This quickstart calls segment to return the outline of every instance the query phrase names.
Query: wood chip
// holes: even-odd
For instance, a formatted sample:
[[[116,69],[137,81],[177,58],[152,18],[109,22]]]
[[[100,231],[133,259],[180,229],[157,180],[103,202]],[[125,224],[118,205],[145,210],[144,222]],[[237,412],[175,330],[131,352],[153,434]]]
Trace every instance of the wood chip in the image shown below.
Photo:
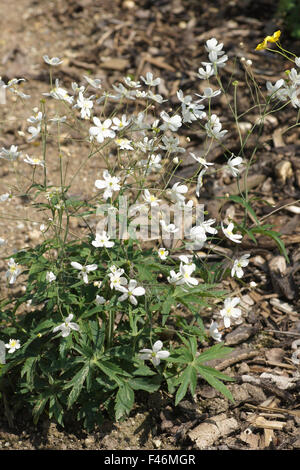
[[[164,61],[163,58],[159,57],[155,58],[148,55],[146,56],[145,57],[145,61],[159,68],[167,70],[172,72],[176,72],[176,69]]]
[[[267,420],[262,416],[252,416],[247,419],[253,426],[264,429],[277,430],[281,430],[284,428],[285,424],[284,422]]]
[[[269,447],[274,437],[274,431],[271,429],[266,429],[265,427],[264,432],[264,442],[263,447]]]
[[[190,438],[195,444],[198,449],[205,449],[213,445],[215,441],[221,437],[227,436],[238,429],[239,424],[235,418],[228,418],[226,414],[222,413],[207,420],[199,425],[191,431],[188,434]]]
[[[271,305],[276,307],[279,310],[285,313],[289,314],[293,314],[297,315],[297,312],[293,310],[292,306],[289,304],[280,300],[277,298],[273,298],[269,300]]]
[[[260,440],[260,436],[256,434],[252,433],[253,432],[249,429],[247,429],[239,435],[239,439],[247,444],[248,444],[251,449],[258,449],[259,447]]]
[[[279,127],[275,129],[272,135],[272,137],[275,148],[281,147],[285,147],[285,143],[283,140],[282,134],[284,129],[283,129]]]
[[[275,407],[269,406],[271,407],[260,405],[256,405],[248,404],[248,403],[244,405],[248,408],[256,409],[266,411],[268,411],[272,413],[275,411],[277,411],[281,413],[290,415],[295,416],[300,418],[300,410],[293,410],[285,409],[278,407],[273,406]]]
[[[102,62],[100,66],[103,69],[107,69],[114,70],[123,71],[130,67],[130,63],[128,59],[116,58],[111,58]]]

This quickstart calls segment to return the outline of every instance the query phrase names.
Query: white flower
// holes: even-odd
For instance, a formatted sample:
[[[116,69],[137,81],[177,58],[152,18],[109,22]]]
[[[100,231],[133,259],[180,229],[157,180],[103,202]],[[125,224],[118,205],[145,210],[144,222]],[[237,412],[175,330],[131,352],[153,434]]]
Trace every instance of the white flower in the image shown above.
[[[28,132],[32,135],[27,139],[29,143],[30,142],[36,139],[39,135],[41,130],[41,126],[39,124],[37,127],[33,126],[31,126],[28,128]]]
[[[7,160],[12,160],[12,161],[16,160],[21,153],[22,152],[18,152],[18,147],[13,145],[8,149],[5,149],[3,146],[0,154],[0,158],[3,158]]]
[[[123,294],[118,300],[122,302],[128,298],[129,298],[129,300],[133,305],[137,305],[138,303],[136,296],[141,296],[145,294],[145,289],[142,287],[136,287],[137,285],[137,281],[132,279],[129,282],[127,287],[123,286],[116,287],[117,291],[123,292]]]
[[[169,192],[171,197],[174,202],[178,202],[186,200],[184,194],[188,191],[188,187],[186,185],[182,185],[178,182],[176,183],[175,183]]]
[[[118,269],[114,272],[112,272],[108,274],[110,279],[110,288],[119,290],[121,287],[127,285],[128,282],[126,278],[121,275],[124,274],[124,270],[122,269]]]
[[[55,87],[49,92],[51,93],[43,93],[43,95],[48,96],[50,96],[55,99],[65,101],[72,105],[74,98],[74,97],[69,95],[67,91],[63,88],[59,86],[59,81],[57,78],[55,82]]]
[[[126,138],[117,138],[119,139],[115,139],[115,143],[119,146],[121,150],[134,150],[134,149],[131,144],[132,141]]]
[[[226,130],[220,130],[222,129],[222,125],[220,122],[219,118],[214,114],[213,113],[210,117],[210,118],[206,124],[205,123],[205,128],[208,136],[217,139],[222,139],[228,131]]]
[[[300,94],[300,89],[298,88],[295,89],[293,86],[286,90],[287,92],[287,96],[290,98],[292,106],[295,108],[300,107],[300,101],[298,97],[299,92]]]
[[[67,118],[66,116],[62,116],[62,117],[57,116],[48,120],[52,122],[62,123],[66,122]]]
[[[235,157],[233,153],[227,162],[227,165],[231,173],[234,177],[237,177],[239,175],[240,169],[236,168],[236,166],[240,165],[243,163],[243,159],[240,157]]]
[[[181,277],[181,272],[177,273],[173,270],[171,270],[169,274],[171,275],[167,277],[168,282],[171,284],[178,284],[179,281],[180,283]]]
[[[177,284],[186,284],[190,287],[192,287],[198,285],[199,281],[195,278],[190,275],[195,271],[196,267],[194,263],[188,264],[184,264],[181,262],[179,271],[181,275],[181,278]]]
[[[121,83],[117,86],[113,84],[112,86],[113,88],[117,93],[117,95],[109,95],[110,98],[115,100],[118,101],[124,98],[130,99],[131,100],[135,100],[136,91],[134,90],[127,90]]]
[[[91,116],[91,110],[93,107],[93,101],[84,97],[82,92],[80,91],[78,96],[77,103],[74,107],[82,109],[81,110],[81,118],[84,119],[89,119]]]
[[[15,350],[20,348],[21,347],[20,342],[19,340],[11,339],[10,338],[9,343],[5,344],[5,347],[9,349],[8,352],[8,353],[12,353],[16,351]]]
[[[103,305],[106,301],[107,300],[103,297],[98,295],[96,295],[96,297],[95,301],[97,305]]]
[[[208,53],[214,52],[218,55],[221,55],[225,53],[222,51],[223,45],[223,43],[218,43],[217,39],[216,38],[212,38],[206,41],[206,43],[205,48]]]
[[[198,226],[203,227],[203,228],[206,232],[212,234],[216,234],[217,232],[218,231],[214,228],[210,226],[217,221],[215,220],[217,219],[210,219],[206,221],[204,221]]]
[[[163,97],[159,94],[154,94],[150,89],[147,94],[147,97],[160,104],[163,102],[167,101],[168,100],[163,100]],[[138,92],[139,91],[135,92],[138,93]]]
[[[26,120],[32,124],[38,124],[42,121],[43,115],[44,114],[40,111],[35,113],[37,114],[35,116],[31,116]],[[36,109],[38,108],[34,108],[34,111],[38,110]]]
[[[187,202],[185,201],[181,201],[178,203],[180,208],[184,210],[185,211],[189,211],[189,212],[193,210],[194,201],[192,200],[188,200]]]
[[[9,193],[5,193],[1,195],[0,196],[0,202],[4,202],[9,201],[12,197],[13,196]]]
[[[73,91],[74,91],[75,94],[84,93],[85,89],[85,87],[83,86],[79,86],[76,82],[72,82],[71,86]]]
[[[44,167],[45,166],[45,162],[44,161],[39,159],[40,158],[32,158],[27,155],[26,154],[26,158],[24,159],[24,163],[25,162],[31,165],[36,166],[40,166]]]
[[[60,59],[56,57],[54,57],[50,59],[48,56],[49,55],[44,55],[43,58],[45,62],[46,63],[52,66],[57,66],[64,62]]]
[[[23,78],[18,79],[14,78],[10,80],[9,80],[7,84],[7,85],[4,86],[4,88],[9,88],[21,82],[21,81],[25,81],[25,79]]]
[[[155,151],[158,148],[155,146],[155,142],[154,139],[149,139],[148,137],[144,137],[143,141],[141,142],[137,142],[136,146],[143,152],[146,153]]]
[[[300,84],[300,74],[298,74],[295,68],[290,69],[289,78],[291,81],[293,86],[296,86]]]
[[[85,75],[83,76],[88,83],[94,88],[96,89],[100,89],[101,87],[101,79],[93,79]]]
[[[46,281],[50,283],[56,280],[56,276],[55,275],[52,271],[48,271],[46,274]]]
[[[54,328],[53,331],[54,333],[60,330],[62,331],[62,337],[66,337],[70,334],[71,330],[79,331],[79,325],[71,321],[73,319],[74,315],[72,314],[70,314],[65,320],[62,324]]]
[[[205,70],[204,68],[199,68],[198,71],[198,75],[197,75],[200,79],[207,80],[213,75],[214,75],[215,72],[213,67],[212,64],[207,63],[205,66]]]
[[[231,318],[236,319],[240,317],[242,312],[241,313],[241,309],[234,307],[239,304],[240,300],[238,297],[230,298],[225,299],[224,303],[224,307],[220,312],[220,313],[223,318],[225,328],[229,328],[231,323]]]
[[[185,151],[185,149],[181,147],[178,146],[179,142],[179,138],[176,136],[163,136],[162,139],[162,143],[165,145],[159,145],[159,147],[165,150],[170,153],[184,153]]]
[[[229,224],[226,229],[223,225],[223,222],[221,222],[221,224],[222,230],[226,237],[230,239],[232,241],[236,243],[241,243],[241,241],[242,235],[238,234],[233,234],[234,225],[231,221]]]
[[[84,283],[87,284],[88,284],[89,280],[88,279],[88,273],[97,269],[99,267],[95,264],[89,265],[84,266],[77,262],[71,262],[72,267],[79,270],[80,271],[78,275],[79,278],[82,278]]]
[[[196,244],[198,248],[201,248],[207,239],[206,232],[203,226],[194,226],[196,227],[192,227],[189,233],[189,238],[193,240],[194,244]]]
[[[94,117],[93,120],[95,126],[92,126],[89,131],[92,140],[95,137],[98,143],[102,143],[103,142],[105,138],[110,137],[108,138],[113,138],[115,137],[115,133],[113,130],[109,129],[112,123],[111,119],[106,119],[102,124],[98,117]]]
[[[112,265],[109,267],[109,271],[114,274],[118,273],[118,274],[122,275],[124,273],[124,269],[120,268],[116,267],[118,266]]]
[[[9,281],[9,284],[13,284],[16,280],[17,276],[19,275],[21,271],[18,264],[16,263],[15,262],[13,258],[10,258],[8,265],[8,270],[6,273],[6,277]]]
[[[99,189],[105,189],[103,196],[105,200],[111,197],[112,197],[114,191],[118,191],[120,189],[119,178],[114,176],[111,176],[108,170],[104,170],[103,175],[104,180],[96,180],[95,182],[95,186]]]
[[[225,62],[228,60],[228,56],[225,54],[220,57],[213,51],[209,53],[209,57],[210,63],[212,63],[214,67],[217,67],[222,68],[225,66]],[[206,63],[202,63],[206,65],[208,64]]]
[[[300,67],[300,57],[296,57],[295,59],[295,63],[297,67]]]
[[[159,154],[151,154],[148,159],[149,160],[142,160],[139,162],[139,166],[146,167],[146,172],[144,173],[148,174],[152,172],[153,171],[158,171],[162,166],[160,162],[161,162],[161,155]]]
[[[160,199],[159,199],[155,196],[151,194],[150,193],[148,189],[147,188],[144,192],[143,199],[144,199],[146,203],[150,204],[151,207],[154,207],[159,206]]]
[[[180,102],[187,105],[190,105],[192,102],[192,97],[193,96],[189,95],[184,96],[182,90],[178,90],[176,94]]]
[[[178,257],[181,262],[188,265],[193,265],[193,255],[179,255]]]
[[[113,247],[115,243],[112,241],[110,241],[110,237],[107,235],[106,231],[103,231],[102,234],[96,233],[95,240],[91,242],[94,247],[102,247],[109,248]]]
[[[200,189],[202,188],[203,184],[203,177],[207,170],[207,169],[205,166],[200,172],[197,179],[196,192],[197,197],[199,197],[200,193]]]
[[[221,89],[213,91],[212,88],[208,87],[204,89],[203,95],[197,94],[195,92],[195,95],[203,99],[210,99],[214,97],[219,95],[221,93]]]
[[[210,326],[209,332],[211,337],[216,341],[220,342],[221,340],[222,335],[218,330],[218,324],[215,322],[213,320]]]
[[[148,92],[139,90],[135,90],[135,94],[136,98],[144,98],[148,97]]]
[[[160,114],[161,118],[166,122],[160,126],[160,129],[164,131],[169,130],[175,132],[179,129],[178,128],[182,126],[182,121],[180,116],[179,115],[175,115],[171,117],[164,111],[163,110]]]
[[[132,80],[130,76],[128,76],[123,78],[126,85],[130,87],[131,88],[137,88],[141,87],[141,86],[140,82]]]
[[[280,79],[276,81],[275,85],[274,85],[269,81],[266,82],[266,87],[268,92],[267,93],[269,97],[270,95],[272,99],[278,98],[279,100],[284,101],[287,99],[286,95],[286,91],[284,88],[282,91],[282,87],[285,85],[285,81],[282,79]]]
[[[209,162],[206,161],[205,157],[199,157],[194,154],[195,153],[190,152],[190,154],[195,160],[201,164],[206,168],[209,168],[207,167],[213,165],[213,163]]]
[[[162,351],[163,343],[160,341],[156,341],[153,346],[152,350],[150,349],[143,349],[139,351],[140,355],[139,356],[141,360],[151,360],[154,365],[156,366],[160,364],[161,359],[165,359],[169,357],[170,353],[167,351]]]
[[[173,234],[179,231],[179,228],[176,227],[174,223],[173,225],[172,223],[167,225],[165,221],[164,220],[160,220],[160,224],[164,233]]]
[[[94,286],[100,288],[102,285],[102,281],[94,281],[93,284]]]
[[[146,74],[146,78],[142,77],[142,76],[140,77],[146,85],[151,86],[156,86],[160,84],[160,78],[153,79],[153,74],[151,72],[147,72]]]
[[[184,103],[182,103],[182,107],[181,111],[182,111],[183,122],[186,123],[191,123],[196,120],[198,119],[202,119],[206,117],[206,113],[202,111],[204,109],[204,105],[202,104],[195,103],[191,103],[187,105]]]
[[[249,260],[250,254],[243,254],[239,259],[235,259],[233,265],[231,272],[231,276],[234,277],[235,275],[239,278],[242,278],[244,273],[243,269],[242,268],[247,266],[249,264]]]
[[[130,124],[130,120],[127,120],[127,118],[125,114],[123,114],[121,120],[119,118],[115,117],[114,116],[113,121],[112,119],[114,125],[112,127],[113,130],[120,131],[125,127],[129,125]]]
[[[169,251],[168,251],[164,248],[159,248],[157,253],[158,253],[159,258],[162,260],[166,260],[169,253]]]
[[[10,92],[18,96],[23,99],[28,99],[32,96],[31,95],[25,94],[22,92],[14,88],[8,88]]]

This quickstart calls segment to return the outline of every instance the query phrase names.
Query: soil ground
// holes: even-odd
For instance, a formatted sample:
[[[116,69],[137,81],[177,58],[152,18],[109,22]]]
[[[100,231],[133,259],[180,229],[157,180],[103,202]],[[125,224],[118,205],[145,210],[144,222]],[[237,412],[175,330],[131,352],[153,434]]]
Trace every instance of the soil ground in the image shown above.
[[[244,281],[247,287],[252,280],[258,284],[257,289],[243,289],[242,301],[249,314],[242,325],[233,328],[225,337],[225,343],[235,348],[234,353],[217,364],[218,368],[237,380],[229,386],[235,399],[233,405],[204,383],[200,383],[195,397],[189,397],[174,408],[173,399],[164,393],[140,395],[138,403],[127,420],[116,424],[107,421],[102,428],[90,434],[70,424],[63,429],[45,418],[35,428],[24,410],[16,417],[13,427],[9,426],[5,416],[0,414],[0,449],[211,449],[300,449],[299,367],[292,362],[293,342],[300,338],[299,296],[300,238],[298,202],[300,198],[300,142],[298,128],[285,132],[287,122],[295,122],[295,110],[290,106],[266,123],[264,142],[257,152],[255,161],[249,173],[252,194],[268,202],[270,206],[257,202],[255,209],[258,216],[263,217],[281,233],[291,261],[279,274],[278,265],[283,262],[276,245],[269,239],[260,238],[255,246],[249,242],[243,242],[242,250],[251,250],[251,262]],[[22,134],[26,132],[31,109],[39,105],[41,93],[48,91],[48,68],[41,58],[45,54],[64,58],[64,64],[55,72],[67,88],[74,81],[80,83],[84,74],[102,78],[103,88],[108,88],[127,73],[138,77],[150,71],[162,78],[159,93],[177,103],[173,90],[197,91],[196,72],[205,58],[204,45],[206,40],[215,37],[222,42],[230,58],[243,56],[253,61],[252,67],[262,87],[269,78],[274,83],[290,65],[277,55],[266,52],[255,52],[255,46],[267,35],[283,27],[281,20],[275,17],[275,2],[267,0],[251,1],[145,0],[128,1],[56,0],[51,1],[23,0],[8,2],[0,1],[0,74],[5,82],[14,77],[27,79],[21,90],[32,95],[25,110],[21,101],[12,99],[0,108],[0,146],[18,145],[22,152],[39,155],[41,148],[27,143]],[[2,212],[0,223],[0,236],[7,240],[7,252],[33,245],[40,240],[39,226],[44,221],[36,216],[22,198],[14,198]],[[220,173],[220,177],[210,181],[203,193],[203,200],[211,217],[219,217],[219,206],[214,205],[215,196],[225,194],[233,182],[231,178]],[[72,188],[73,194],[81,198],[89,196],[97,173],[101,172],[99,162],[82,169]],[[0,160],[0,195],[14,188],[25,191],[31,168],[25,168],[22,180],[17,180],[4,160]],[[61,149],[72,175],[79,166],[84,144],[66,139]],[[50,144],[49,163],[54,185],[58,181],[59,170],[56,145]],[[176,178],[188,177],[196,171],[191,161],[179,166]],[[300,43],[291,40],[285,30],[283,34],[285,47],[300,57]],[[226,129],[228,108],[220,98],[216,108]],[[201,142],[196,132],[190,136],[189,150],[194,151]],[[222,151],[215,149],[210,157],[218,166],[222,164]],[[224,282],[233,290],[240,290],[239,284],[232,280]],[[243,83],[244,75],[242,66],[237,66],[238,79]],[[232,134],[229,146],[234,153],[236,136]],[[0,268],[4,277],[7,260],[1,259]],[[241,98],[241,109],[249,107],[247,98]],[[229,78],[232,70],[228,64],[223,73]],[[226,205],[222,210],[232,214],[233,207]],[[15,284],[13,293],[23,289],[21,284]],[[229,256],[231,251],[225,244],[223,248]],[[7,294],[4,286],[0,295]],[[76,232],[76,222],[71,228]],[[205,320],[208,326],[211,318]]]

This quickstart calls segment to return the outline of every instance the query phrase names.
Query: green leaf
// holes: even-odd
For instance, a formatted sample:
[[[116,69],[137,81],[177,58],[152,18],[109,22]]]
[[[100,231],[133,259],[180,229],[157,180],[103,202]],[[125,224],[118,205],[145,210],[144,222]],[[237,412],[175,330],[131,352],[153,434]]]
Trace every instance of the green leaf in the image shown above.
[[[58,399],[56,396],[52,396],[50,399],[49,406],[49,416],[51,419],[53,415],[54,417],[58,423],[62,426],[64,426],[63,419],[64,411],[63,413],[63,408]]]
[[[23,377],[26,373],[26,380],[29,386],[33,387],[34,377],[35,367],[37,362],[39,358],[37,357],[29,357],[25,362],[21,371],[21,377]]]
[[[135,377],[129,380],[128,383],[133,390],[143,390],[152,393],[158,390],[160,386],[161,380],[159,376],[155,376],[157,377],[150,377],[152,378],[146,377]]]
[[[221,358],[233,351],[233,349],[228,347],[224,347],[224,343],[220,343],[215,345],[208,349],[197,357],[196,361],[198,364],[201,363],[212,360],[216,359]]]
[[[134,402],[134,392],[132,388],[126,383],[123,383],[119,388],[119,389],[116,396],[115,408],[115,412],[116,420],[118,420],[124,416],[129,414],[133,406]]]
[[[99,409],[99,404],[98,404],[94,401],[89,400],[89,401],[82,403],[80,409],[78,413],[78,419],[83,419],[84,421],[84,427],[87,431],[88,432],[92,432],[95,426],[96,425],[101,426],[103,422],[103,416]]]
[[[69,409],[72,406],[79,396],[86,378],[89,372],[89,367],[90,369],[89,363],[88,363],[84,365],[84,366],[73,378],[65,387],[65,389],[72,387],[72,389],[69,395],[67,404]]]
[[[145,364],[141,364],[133,373],[133,375],[153,376],[153,375],[157,374],[154,371]]]
[[[193,365],[189,365],[185,369],[180,376],[178,380],[180,380],[181,384],[177,391],[175,399],[175,405],[177,406],[178,403],[183,399],[187,392],[187,390],[190,384],[192,384],[191,386],[192,390],[195,390],[196,382],[197,378],[196,371]]]
[[[33,421],[36,425],[47,403],[51,396],[50,394],[45,395],[47,396],[42,396],[38,398],[32,412],[33,416]]]
[[[200,375],[213,387],[220,392],[227,398],[231,401],[234,402],[233,398],[231,393],[225,385],[212,374],[214,373],[209,373],[204,367],[198,366],[197,368]]]

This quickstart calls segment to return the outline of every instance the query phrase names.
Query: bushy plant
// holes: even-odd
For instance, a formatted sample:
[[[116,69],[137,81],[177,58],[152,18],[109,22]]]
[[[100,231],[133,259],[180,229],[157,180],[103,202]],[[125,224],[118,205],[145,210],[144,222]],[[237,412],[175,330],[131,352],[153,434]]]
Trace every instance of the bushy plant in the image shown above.
[[[138,81],[128,76],[111,91],[102,92],[100,80],[85,76],[84,86],[73,83],[71,93],[62,87],[57,78],[53,86],[53,74],[61,62],[58,58],[43,57],[50,68],[50,89],[28,120],[29,142],[41,142],[39,157],[22,156],[17,146],[2,149],[1,157],[11,162],[15,172],[22,172],[22,165],[32,165],[32,178],[24,193],[42,216],[40,228],[44,241],[30,249],[20,250],[8,257],[7,285],[12,286],[22,273],[26,290],[20,297],[12,295],[1,303],[1,337],[7,353],[0,372],[1,395],[16,409],[25,405],[31,407],[35,424],[44,412],[63,426],[67,410],[89,430],[100,424],[107,413],[116,421],[129,414],[133,407],[137,390],[151,393],[162,388],[174,396],[176,405],[190,392],[194,396],[199,377],[232,400],[231,394],[223,382],[233,379],[208,365],[209,361],[221,357],[231,351],[222,341],[221,331],[242,320],[243,313],[238,296],[221,288],[221,280],[230,275],[243,282],[244,269],[249,263],[249,253],[238,253],[232,258],[216,263],[203,256],[214,251],[223,238],[238,248],[245,235],[255,242],[257,233],[271,236],[286,255],[280,236],[258,219],[252,207],[247,182],[249,168],[255,157],[266,116],[289,104],[300,107],[294,93],[299,81],[296,69],[274,85],[267,83],[267,97],[260,91],[253,75],[250,62],[243,60],[246,78],[259,118],[244,137],[238,124],[245,114],[238,111],[238,83],[232,79],[224,86],[220,72],[228,59],[221,44],[214,37],[205,43],[209,59],[198,69],[197,80],[207,80],[207,85],[196,100],[178,90],[178,109],[167,109],[167,101],[154,90],[161,80],[148,73]],[[224,149],[225,169],[237,183],[243,178],[245,190],[238,195],[229,195],[226,199],[243,207],[244,219],[238,222],[227,218],[217,225],[215,219],[209,219],[203,207],[198,204],[206,175],[215,171],[209,159],[211,145],[217,141]],[[169,184],[187,153],[178,137],[183,127],[202,131],[203,143],[201,151],[189,155],[200,165],[191,179]],[[96,195],[83,200],[70,195],[74,178],[93,159],[106,166],[95,181]],[[226,145],[226,133],[219,117],[212,112],[214,98],[222,93],[226,96],[240,143],[240,152],[235,156]],[[67,132],[75,131],[87,149],[74,176],[68,174],[68,165],[61,152],[62,129]],[[57,160],[59,164],[60,186],[49,184],[47,147],[50,141],[57,142]],[[82,220],[90,234],[83,237],[69,229],[74,218]],[[19,80],[14,79],[3,86],[26,102],[27,96],[20,89]],[[219,322],[212,320],[209,329],[203,324],[202,313],[208,307]],[[251,155],[246,155],[247,141],[251,134],[258,138]],[[14,191],[0,196],[3,206],[18,194],[16,187]],[[57,103],[56,114],[51,117],[47,104],[50,98]],[[93,218],[97,220],[96,230],[89,225]],[[212,89],[211,80],[219,87]]]

